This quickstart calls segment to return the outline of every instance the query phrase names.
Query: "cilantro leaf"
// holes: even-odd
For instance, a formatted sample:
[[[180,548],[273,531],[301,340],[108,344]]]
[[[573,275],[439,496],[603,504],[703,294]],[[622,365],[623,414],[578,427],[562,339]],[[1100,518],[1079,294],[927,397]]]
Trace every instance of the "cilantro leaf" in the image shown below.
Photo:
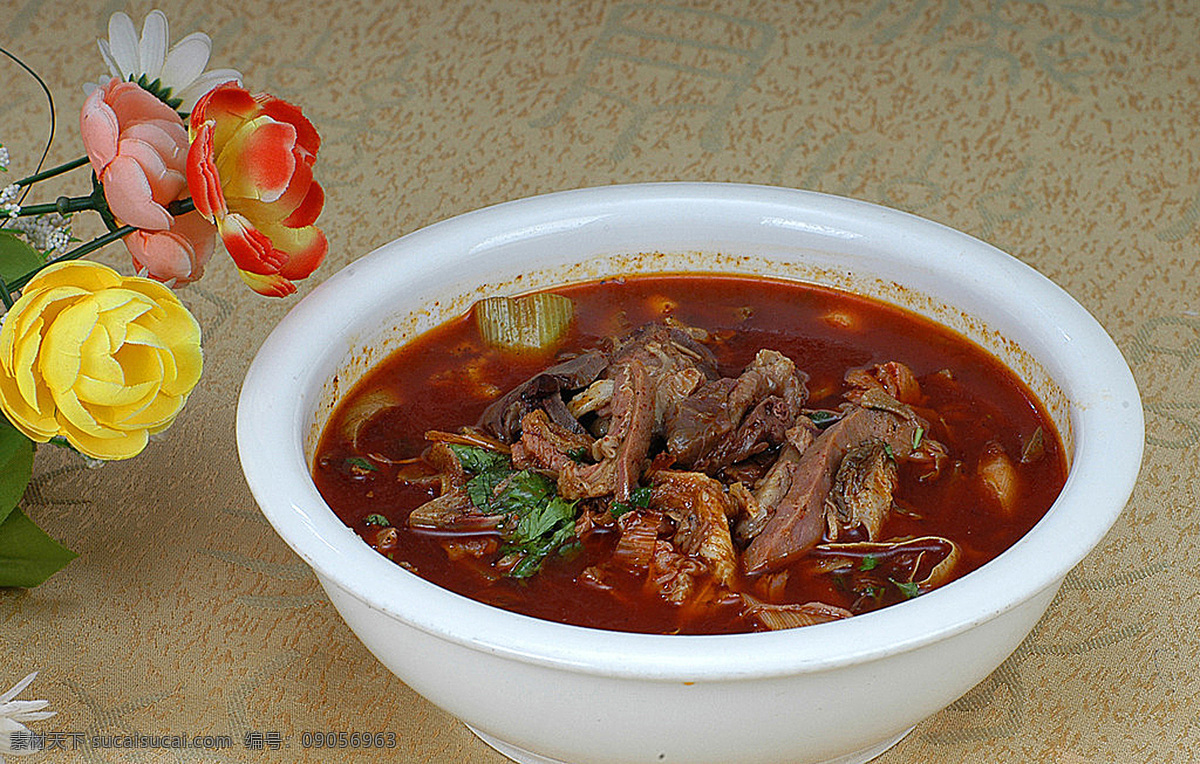
[[[497,487],[511,474],[506,471],[493,470],[477,474],[468,481],[465,487],[469,497],[475,506],[486,512],[495,513],[491,508]]]
[[[353,470],[365,472],[377,472],[379,468],[364,457],[350,457],[346,459],[346,464]]]
[[[819,428],[823,429],[833,424],[841,419],[841,415],[836,412],[818,409],[804,412],[807,417]]]
[[[897,587],[906,598],[911,599],[917,597],[921,592],[918,584],[914,582],[900,582],[890,578],[889,581]]]
[[[531,543],[548,534],[552,534],[569,522],[573,529],[575,514],[575,503],[557,496],[542,505],[533,507],[519,519],[515,533],[517,543]]]
[[[875,569],[879,563],[878,559],[873,555],[867,554],[869,555],[864,556],[859,566],[859,571],[866,572]]]
[[[491,512],[528,512],[555,496],[555,485],[550,479],[538,473],[528,470],[511,473],[502,484],[497,486],[497,493],[491,503]]]
[[[637,508],[648,508],[652,494],[652,489],[648,487],[639,487],[634,489],[631,493],[629,502],[613,501],[610,506],[609,511],[613,518],[618,518],[627,513]]]
[[[507,470],[510,466],[509,458],[501,454],[478,447],[456,444],[449,444],[449,447],[458,459],[464,470],[477,474],[503,469]]]
[[[537,573],[546,559],[552,554],[566,555],[578,546],[574,530],[574,503],[557,497],[550,504],[561,502],[563,506],[549,511],[553,514],[561,516],[545,532],[522,543],[513,545],[507,548],[508,553],[520,553],[523,557],[510,572],[510,576],[517,578],[526,578]],[[541,526],[546,525],[543,517]]]
[[[572,460],[578,463],[583,463],[589,454],[588,448],[582,446],[577,448],[569,450],[567,454]]]
[[[548,556],[568,552],[575,542],[576,502],[558,497],[554,480],[532,470],[513,471],[510,460],[503,455],[477,447],[449,444],[465,471],[473,473],[465,488],[472,503],[484,513],[509,516],[501,525],[501,535],[507,543],[502,552],[506,555],[519,555],[521,559],[511,568],[508,575],[514,578],[526,578],[537,573]]]

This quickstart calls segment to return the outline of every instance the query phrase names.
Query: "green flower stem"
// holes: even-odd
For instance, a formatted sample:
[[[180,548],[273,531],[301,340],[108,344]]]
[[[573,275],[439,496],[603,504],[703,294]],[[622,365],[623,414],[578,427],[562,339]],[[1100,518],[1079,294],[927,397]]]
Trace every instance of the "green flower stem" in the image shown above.
[[[63,214],[85,210],[95,210],[101,215],[110,231],[58,257],[14,280],[10,283],[0,279],[0,300],[8,310],[13,304],[12,293],[21,289],[43,268],[54,263],[78,259],[89,254],[138,230],[135,226],[127,225],[118,227],[109,210],[103,196],[103,187],[98,183],[94,183],[93,193],[85,197],[60,197],[54,204],[31,205],[21,209],[20,215],[46,214],[56,212]],[[195,211],[195,201],[190,197],[172,202],[166,207],[169,213],[176,217]]]
[[[90,194],[89,196],[73,197],[61,196],[53,203],[47,203],[21,206],[18,216],[30,216],[57,213],[65,215],[86,210],[99,210],[95,196]]]
[[[31,185],[35,183],[69,171],[88,164],[89,159],[86,155],[53,168],[48,169],[17,181],[14,184],[20,187]]]
[[[175,201],[169,204],[167,209],[170,214],[175,217],[181,216],[195,210],[194,198],[189,197],[184,199]]]
[[[138,229],[133,226],[126,225],[102,235],[48,262],[46,266],[59,262],[68,261],[78,259],[122,238]],[[10,291],[15,291],[24,287],[41,269],[40,268],[21,277],[6,285]]]

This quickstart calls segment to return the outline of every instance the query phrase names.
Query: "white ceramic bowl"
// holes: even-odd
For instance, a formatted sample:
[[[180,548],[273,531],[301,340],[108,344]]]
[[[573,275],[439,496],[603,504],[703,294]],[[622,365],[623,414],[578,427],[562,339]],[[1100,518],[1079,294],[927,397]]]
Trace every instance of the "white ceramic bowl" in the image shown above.
[[[285,541],[310,565],[346,622],[379,660],[416,691],[458,717],[504,754],[525,762],[790,762],[859,762],[873,757],[988,675],[1015,649],[1047,608],[1065,575],[1099,542],[1123,508],[1138,474],[1143,438],[1142,408],[1132,375],[1116,347],[1095,320],[1060,288],[1017,260],[974,238],[920,218],[869,204],[797,190],[722,184],[648,184],[571,191],[502,204],[444,221],[398,239],[345,267],[296,305],[265,342],[246,375],[237,415],[238,448],[247,481],[263,512]],[[949,324],[987,348],[1022,374],[1046,405],[1064,439],[1071,469],[1064,490],[1043,520],[1016,545],[977,571],[920,598],[844,621],[773,633],[712,636],[662,636],[607,632],[542,621],[487,606],[434,586],[378,555],[338,520],[314,488],[309,472],[315,441],[336,400],[371,366],[407,339],[461,312],[482,295],[505,294],[602,275],[687,270],[766,274],[829,284],[891,301]]]

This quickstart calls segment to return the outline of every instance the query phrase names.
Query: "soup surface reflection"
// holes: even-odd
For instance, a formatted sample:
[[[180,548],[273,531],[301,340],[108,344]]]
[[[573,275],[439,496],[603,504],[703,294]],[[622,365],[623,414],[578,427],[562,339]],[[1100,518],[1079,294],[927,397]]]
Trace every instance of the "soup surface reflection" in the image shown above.
[[[605,629],[659,633],[723,633],[790,628],[849,617],[917,597],[984,564],[1017,541],[1045,514],[1066,481],[1061,441],[1037,400],[1011,370],[958,334],[900,309],[841,292],[792,282],[722,276],[666,275],[609,279],[553,289],[571,313],[565,329],[546,349],[517,351],[484,340],[477,310],[416,338],[366,375],[333,414],[319,444],[313,472],[317,487],[341,519],[379,552],[431,582],[485,603],[545,619]]]

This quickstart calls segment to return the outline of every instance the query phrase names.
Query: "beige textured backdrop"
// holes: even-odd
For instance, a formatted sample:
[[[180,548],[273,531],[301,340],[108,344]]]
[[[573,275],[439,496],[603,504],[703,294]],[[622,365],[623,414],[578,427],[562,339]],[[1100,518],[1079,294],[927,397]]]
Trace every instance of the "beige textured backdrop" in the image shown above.
[[[881,762],[1187,762],[1200,747],[1198,448],[1200,444],[1200,141],[1200,21],[1195,3],[1144,0],[774,2],[501,0],[455,6],[427,0],[392,3],[346,0],[320,6],[271,0],[163,1],[175,39],[200,28],[215,39],[213,65],[240,68],[252,90],[267,90],[301,105],[325,138],[316,170],[329,195],[322,223],[332,244],[328,260],[300,293],[370,249],[418,227],[482,205],[572,187],[647,180],[716,180],[779,184],[848,195],[916,212],[994,243],[1057,281],[1097,316],[1125,351],[1143,392],[1148,426],[1144,471],[1129,507],[1107,539],[1069,578],[1047,616],[1009,662],[967,696],[917,729]],[[261,519],[239,473],[234,440],[235,400],[243,371],[270,328],[295,301],[267,301],[242,286],[220,252],[203,280],[181,294],[205,328],[205,377],[175,427],[137,459],[91,471],[61,451],[40,450],[25,511],[81,556],[36,591],[0,590],[0,690],[35,668],[42,672],[28,697],[47,698],[60,715],[35,727],[61,733],[231,735],[235,746],[225,751],[117,751],[90,747],[41,753],[44,761],[364,761],[362,754],[305,755],[298,742],[305,730],[385,731],[397,735],[396,762],[502,762],[458,723],[392,678],[345,628],[309,572]],[[60,129],[51,160],[77,156],[80,85],[104,72],[95,43],[112,11],[125,8],[139,25],[150,4],[3,0],[0,44],[22,56],[56,92]],[[13,151],[13,173],[28,172],[47,125],[37,86],[10,64],[0,62],[0,139]],[[285,747],[245,748],[244,734],[278,732]],[[129,270],[119,245],[101,259]]]

